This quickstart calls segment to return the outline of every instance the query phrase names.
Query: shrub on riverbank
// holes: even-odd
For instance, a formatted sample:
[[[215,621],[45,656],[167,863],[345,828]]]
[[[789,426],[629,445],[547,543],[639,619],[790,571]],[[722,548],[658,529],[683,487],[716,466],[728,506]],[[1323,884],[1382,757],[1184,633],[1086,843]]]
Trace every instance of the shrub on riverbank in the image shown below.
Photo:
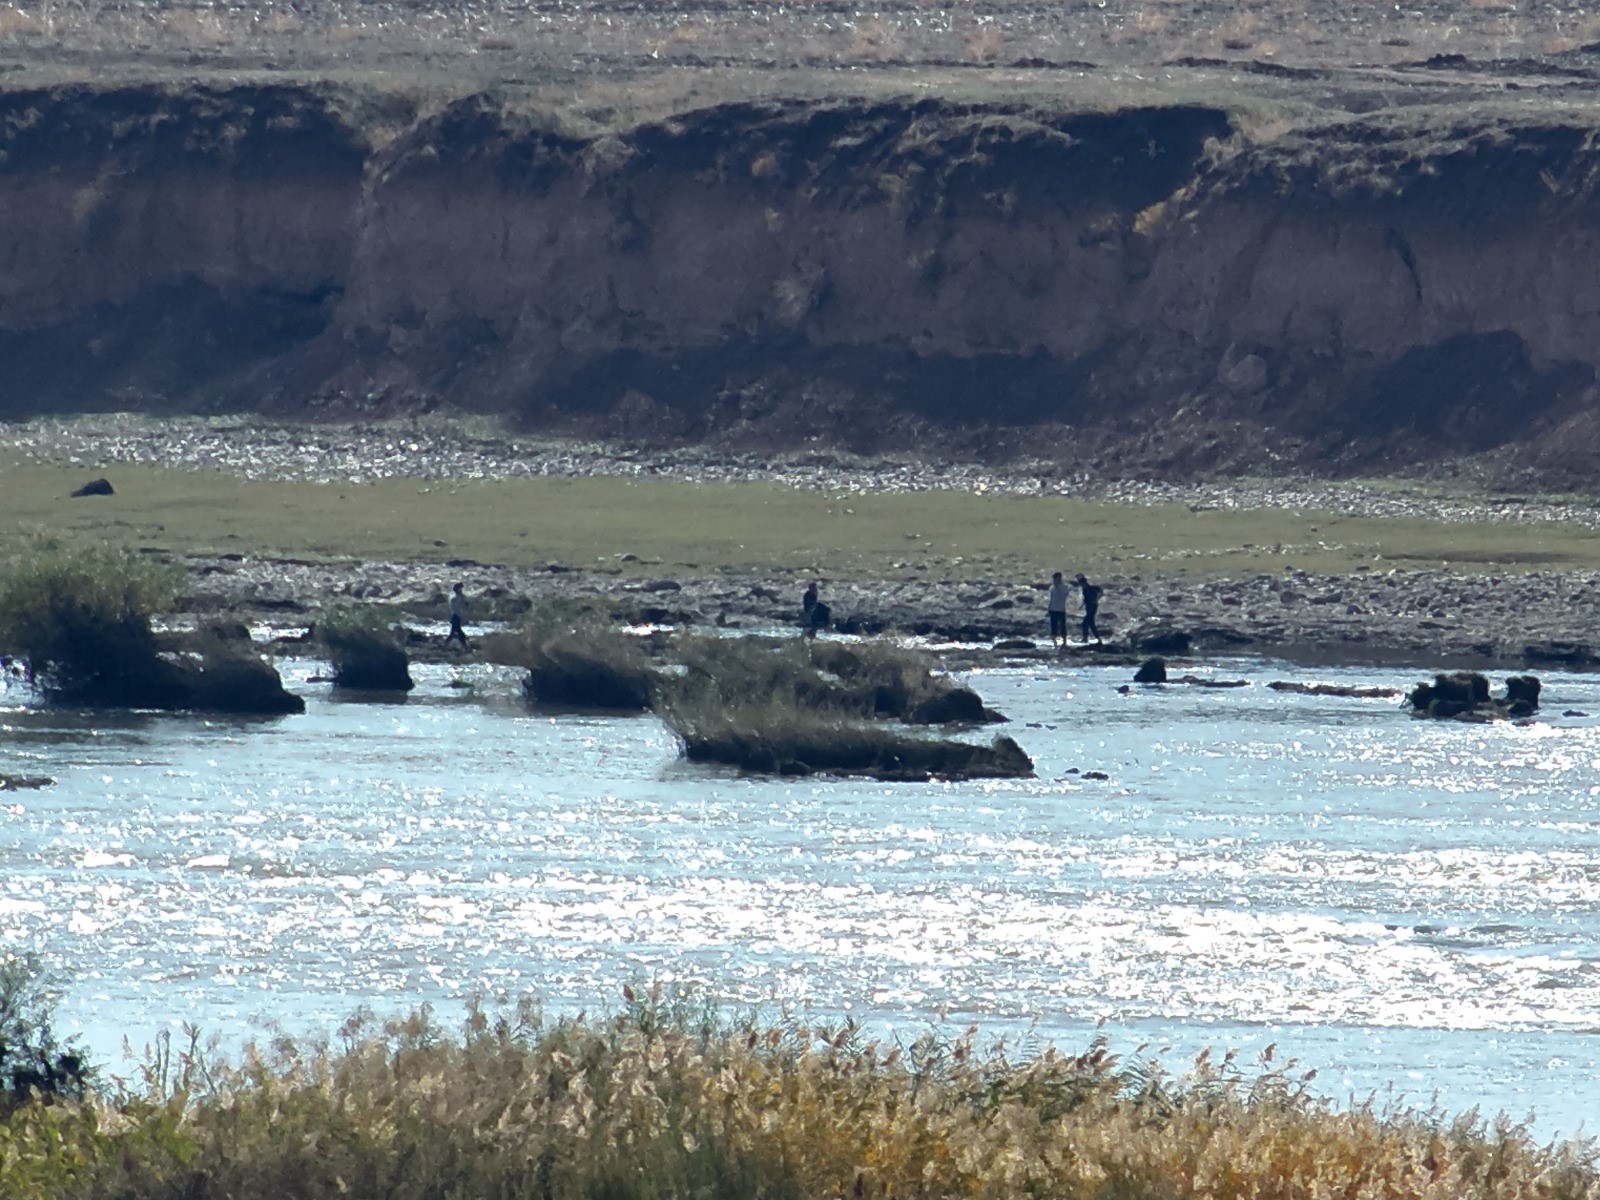
[[[537,1200],[746,1200],[764,1197],[1033,1197],[1045,1200],[1290,1200],[1318,1196],[1397,1200],[1593,1200],[1600,1186],[1592,1143],[1539,1147],[1521,1127],[1425,1114],[1383,1114],[1364,1104],[1341,1110],[1307,1093],[1306,1076],[1266,1064],[1249,1074],[1202,1057],[1188,1077],[1174,1081],[1147,1064],[1124,1064],[1098,1044],[1079,1056],[1048,1051],[1028,1057],[927,1036],[904,1048],[870,1041],[851,1026],[720,1025],[692,1006],[682,1010],[645,996],[611,1019],[545,1022],[529,1011],[497,1021],[475,1011],[461,1036],[451,1037],[423,1015],[382,1027],[351,1021],[334,1047],[278,1039],[234,1065],[202,1062],[190,1052],[155,1057],[138,1087],[87,1105],[25,1106],[0,1122],[8,1197],[47,1200],[106,1195],[128,1200],[370,1200],[458,1196]]]
[[[23,661],[30,680],[44,692],[69,701],[88,700],[142,686],[156,655],[156,637],[150,623],[153,614],[170,608],[182,582],[182,570],[124,550],[43,541],[10,558],[0,570],[0,648]]]
[[[189,709],[265,714],[303,711],[303,701],[284,691],[277,671],[257,655],[248,642],[235,642],[207,632],[190,635],[157,634],[151,623],[155,614],[171,607],[183,579],[181,569],[120,549],[42,541],[4,564],[0,573],[0,649],[24,662],[29,680],[46,696],[61,703],[124,708]]]
[[[533,612],[520,628],[483,638],[480,651],[486,660],[526,670],[523,688],[530,701],[567,708],[643,711],[651,706],[658,673],[641,641],[610,624],[601,613],[578,607],[548,606]]]
[[[0,954],[0,1119],[28,1101],[85,1100],[93,1078],[89,1065],[75,1045],[61,1043],[54,1033],[52,999],[45,979],[32,957]]]
[[[335,686],[361,690],[408,691],[415,686],[409,672],[409,658],[386,615],[372,606],[349,606],[327,610],[317,622],[317,633],[328,651],[333,666]]]

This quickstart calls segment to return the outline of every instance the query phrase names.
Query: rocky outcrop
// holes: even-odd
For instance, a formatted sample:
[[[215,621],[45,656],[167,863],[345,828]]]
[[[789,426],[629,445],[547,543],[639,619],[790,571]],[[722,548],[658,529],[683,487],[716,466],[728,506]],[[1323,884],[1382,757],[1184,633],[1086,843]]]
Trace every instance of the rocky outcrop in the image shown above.
[[[1489,679],[1474,671],[1436,675],[1432,683],[1419,683],[1408,693],[1406,701],[1415,717],[1480,721],[1530,716],[1538,710],[1542,683],[1534,676],[1514,676],[1507,679],[1505,695],[1497,698],[1491,697]]]

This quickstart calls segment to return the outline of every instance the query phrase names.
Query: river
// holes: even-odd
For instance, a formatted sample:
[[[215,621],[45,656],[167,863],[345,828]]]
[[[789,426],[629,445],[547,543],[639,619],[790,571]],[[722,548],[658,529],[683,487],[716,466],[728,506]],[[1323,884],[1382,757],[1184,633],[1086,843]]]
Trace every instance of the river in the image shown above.
[[[37,953],[65,983],[59,1022],[117,1074],[131,1070],[120,1049],[188,1021],[233,1046],[270,1023],[328,1033],[362,1004],[388,1014],[429,1001],[448,1019],[470,994],[537,997],[548,1013],[615,1006],[623,984],[696,983],[729,1010],[853,1017],[892,1037],[978,1025],[981,1036],[1081,1050],[1099,1032],[1120,1052],[1162,1055],[1176,1072],[1203,1046],[1299,1059],[1330,1097],[1530,1118],[1542,1138],[1600,1129],[1600,716],[1600,685],[1600,676],[1550,676],[1540,722],[1483,726],[1411,721],[1392,702],[1274,693],[1267,680],[1310,677],[1303,668],[1246,660],[1218,668],[1252,687],[1117,690],[1127,671],[1087,667],[991,669],[971,679],[1038,762],[1037,780],[945,785],[748,778],[678,762],[673,736],[655,719],[531,712],[508,674],[488,668],[419,667],[420,688],[403,703],[353,703],[306,679],[315,663],[282,664],[309,705],[306,715],[266,721],[47,711],[0,692],[0,771],[56,776],[56,787],[0,795],[0,947]],[[1410,683],[1371,670],[1315,672],[1332,683]]]

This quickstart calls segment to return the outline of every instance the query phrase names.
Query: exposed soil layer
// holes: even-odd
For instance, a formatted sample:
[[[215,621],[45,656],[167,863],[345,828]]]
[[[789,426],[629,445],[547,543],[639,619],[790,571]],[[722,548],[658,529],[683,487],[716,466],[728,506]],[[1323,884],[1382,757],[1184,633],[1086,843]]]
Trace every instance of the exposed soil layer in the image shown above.
[[[211,10],[205,37],[168,12],[141,54],[122,53],[104,30],[141,19],[111,8],[99,41],[22,9],[0,9],[0,55],[15,58],[12,90],[0,92],[0,419],[86,408],[371,417],[452,408],[498,413],[535,432],[603,435],[655,446],[918,448],[987,459],[1029,454],[1101,476],[1196,477],[1296,467],[1337,474],[1478,459],[1584,487],[1597,482],[1600,222],[1596,54],[1527,26],[1510,58],[1484,10],[1354,17],[1376,40],[1311,38],[1291,53],[1242,20],[1220,37],[1113,14],[1126,37],[1091,36],[1092,18],[997,5],[969,29],[943,9],[891,10],[882,29],[854,11],[820,7],[768,37],[764,59],[736,34],[760,27],[763,10],[599,5],[543,12],[548,37],[525,45],[512,14],[475,33],[433,10],[297,8],[247,36]],[[342,60],[328,49],[332,15],[388,16],[391,38]],[[436,61],[414,43],[423,18],[442,21]],[[579,53],[574,12],[609,24]],[[61,83],[86,62],[107,82]],[[1433,44],[1448,15],[1458,42]]]

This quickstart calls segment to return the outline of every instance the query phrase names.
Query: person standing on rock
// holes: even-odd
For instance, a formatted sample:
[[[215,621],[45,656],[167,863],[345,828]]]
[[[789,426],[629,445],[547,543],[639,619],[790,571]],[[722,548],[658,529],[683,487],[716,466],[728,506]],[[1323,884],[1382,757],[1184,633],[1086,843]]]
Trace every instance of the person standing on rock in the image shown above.
[[[470,650],[470,645],[464,631],[463,623],[465,615],[465,600],[462,582],[456,582],[449,598],[450,629],[445,640],[446,646],[458,639],[463,650]]]
[[[803,635],[808,638],[814,638],[818,630],[827,628],[831,620],[831,612],[828,605],[819,600],[819,583],[812,581],[802,597],[802,625]]]
[[[1051,585],[1048,592],[1047,606],[1051,636],[1053,647],[1059,650],[1065,650],[1067,643],[1067,607],[1072,588],[1065,583],[1061,571],[1053,572]]]
[[[1097,644],[1103,644],[1096,623],[1098,606],[1103,589],[1100,585],[1091,584],[1081,572],[1074,580],[1081,591],[1084,613],[1081,624],[1082,640],[1086,643],[1092,634]]]

